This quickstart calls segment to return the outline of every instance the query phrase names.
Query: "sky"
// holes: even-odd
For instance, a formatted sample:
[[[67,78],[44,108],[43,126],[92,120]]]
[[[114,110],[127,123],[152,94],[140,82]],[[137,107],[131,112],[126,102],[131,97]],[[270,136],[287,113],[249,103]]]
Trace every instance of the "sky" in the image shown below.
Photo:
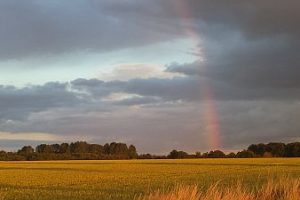
[[[299,59],[300,45],[300,0],[259,0],[247,1],[229,0],[225,1],[211,0],[103,0],[99,1],[95,0],[0,0],[0,149],[15,150],[24,145],[34,145],[42,143],[58,143],[82,140],[92,143],[121,142],[135,145],[140,153],[166,153],[174,149],[190,152],[220,149],[230,152],[245,148],[252,143],[300,141],[300,63]]]

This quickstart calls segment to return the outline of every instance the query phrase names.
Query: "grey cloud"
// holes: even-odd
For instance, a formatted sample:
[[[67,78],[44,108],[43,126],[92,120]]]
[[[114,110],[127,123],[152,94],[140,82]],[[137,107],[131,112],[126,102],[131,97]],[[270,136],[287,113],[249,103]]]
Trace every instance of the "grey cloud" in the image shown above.
[[[300,79],[299,81],[300,74],[299,65],[300,65],[298,53],[300,50],[300,44],[298,39],[285,35],[275,35],[267,37],[252,39],[245,37],[239,33],[233,31],[231,36],[226,34],[224,38],[220,38],[213,36],[208,33],[202,35],[203,42],[199,46],[203,49],[204,61],[198,61],[181,65],[175,64],[167,66],[167,71],[172,72],[178,72],[190,76],[198,76],[199,79],[204,78],[208,79],[212,83],[212,87],[216,87],[216,93],[221,94],[220,98],[226,93],[232,99],[238,98],[239,94],[249,99],[264,98],[287,99],[299,99]],[[218,85],[225,88],[221,91]]]
[[[172,12],[175,16],[181,13],[182,18],[201,21],[203,25],[214,27],[220,27],[223,29],[229,29],[235,31],[240,32],[245,36],[254,39],[273,36],[276,35],[289,35],[298,38],[300,31],[300,27],[297,19],[299,19],[300,15],[298,11],[300,4],[298,1],[292,0],[283,1],[279,0],[266,0],[262,1],[258,0],[249,1],[227,0],[229,1],[207,0],[188,0],[183,2],[179,0],[173,0],[165,1],[161,0],[162,4],[167,7],[173,4],[178,6],[178,12]],[[222,36],[217,33],[211,33],[214,35]]]
[[[21,119],[35,112],[39,112],[54,108],[81,107],[85,108],[104,105],[108,108],[114,104],[121,106],[156,104],[157,105],[167,102],[175,102],[179,101],[186,102],[198,102],[207,98],[206,93],[209,90],[214,93],[214,99],[225,101],[233,100],[237,101],[244,100],[263,100],[292,101],[299,100],[300,96],[300,89],[296,85],[293,87],[260,87],[259,82],[265,79],[260,80],[256,75],[256,70],[251,75],[249,71],[248,76],[255,76],[256,80],[251,87],[246,87],[242,84],[244,80],[241,83],[224,78],[215,78],[212,73],[203,78],[201,74],[182,77],[177,77],[170,79],[160,79],[156,78],[142,79],[133,79],[126,81],[110,81],[106,82],[95,79],[78,79],[68,83],[58,83],[52,82],[39,86],[29,86],[22,88],[16,88],[12,86],[0,86],[0,107],[2,111],[0,117],[5,120],[14,119]],[[138,95],[141,97],[133,97],[117,101],[105,102],[102,99],[114,93],[126,93]],[[195,63],[190,65],[197,69],[198,65]],[[234,73],[238,74],[244,72],[236,70]],[[184,65],[178,69],[185,70]],[[172,68],[173,71],[177,66]]]
[[[76,107],[79,111],[82,107],[86,113],[89,110],[94,110],[96,111],[103,107],[113,107],[113,104],[121,106],[137,105],[163,102],[169,100],[174,100],[182,98],[181,94],[176,94],[175,90],[168,92],[163,96],[164,91],[169,89],[172,84],[171,81],[163,79],[159,82],[165,84],[164,88],[159,87],[158,79],[146,79],[126,81],[114,81],[106,82],[95,79],[78,79],[68,83],[64,83],[50,82],[43,85],[34,85],[21,88],[17,88],[13,86],[0,86],[0,107],[1,109],[0,120],[21,120],[27,117],[31,114],[46,111],[49,109]],[[103,100],[101,99],[114,93],[128,93],[141,95],[141,97],[133,97],[125,100],[108,102]],[[179,87],[183,83],[178,83]]]
[[[77,0],[73,1],[43,1],[30,0],[26,1],[8,0],[2,0],[0,3],[0,41],[1,45],[0,54],[0,59],[19,59],[28,56],[42,56],[53,55],[78,51],[100,51],[100,52],[149,44],[170,39],[179,36],[175,31],[164,29],[164,26],[159,25],[159,18],[152,22],[152,19],[143,19],[142,14],[134,10],[128,14],[118,9],[118,6],[129,7],[130,3],[135,1],[128,1],[123,3],[119,3],[115,1],[81,1]],[[159,5],[143,4],[142,6],[152,10]],[[146,6],[156,6],[154,8]],[[119,13],[115,13],[116,8]]]
[[[292,0],[284,1],[276,0],[258,1],[240,1],[232,0],[224,2],[212,0],[189,0],[185,1],[177,0],[170,0],[138,1],[134,0],[122,1],[96,1],[92,0],[84,1],[42,1],[30,0],[26,1],[8,0],[1,0],[0,5],[0,40],[1,44],[0,59],[17,59],[27,56],[41,56],[79,51],[107,51],[155,43],[184,36],[185,29],[193,29],[206,39],[210,39],[216,42],[224,40],[237,32],[250,41],[260,40],[262,38],[273,38],[275,42],[278,37],[287,37],[286,41],[292,44],[299,39],[300,26],[297,19],[300,17],[298,12],[299,2]],[[184,21],[191,18],[193,24],[190,28]]]
[[[287,103],[284,101],[260,100],[258,101],[235,101],[219,102],[218,105],[219,116],[223,141],[227,148],[246,146],[252,143],[268,142],[272,141],[277,142],[291,142],[299,139],[299,123],[296,122],[299,117],[299,101],[294,101]]]
[[[101,3],[94,1],[94,3],[103,9],[106,14],[112,14],[115,16],[131,16],[133,21],[136,16],[138,16],[144,19],[154,19],[159,18],[165,26],[171,26],[173,21],[167,19],[186,20],[192,19],[194,23],[200,22],[201,25],[220,27],[229,29],[244,33],[248,37],[252,38],[261,37],[268,37],[271,35],[292,35],[299,38],[299,32],[300,30],[298,20],[300,16],[298,9],[300,5],[299,1],[291,0],[284,1],[278,0],[271,0],[259,1],[261,0],[247,1],[229,0],[225,1],[211,0],[188,0],[184,1],[178,0],[158,0],[141,2],[137,0],[131,0],[127,1],[112,1]],[[187,25],[183,23],[182,26]]]
[[[165,102],[161,99],[156,97],[131,97],[133,98],[129,98],[122,100],[116,101],[115,104],[118,105],[132,106],[133,105],[143,105],[159,103],[163,103]]]
[[[254,92],[258,94],[263,92],[266,97],[270,96],[300,98],[292,93],[298,93],[300,84],[299,79],[300,74],[299,65],[300,65],[298,53],[300,49],[299,37],[300,27],[297,20],[300,16],[298,9],[300,2],[291,0],[287,1],[281,1],[277,0],[273,1],[240,1],[230,0],[225,2],[205,0],[198,1],[194,0],[189,0],[184,3],[178,3],[178,5],[185,5],[186,19],[191,21],[194,26],[188,28],[197,31],[201,40],[199,46],[203,51],[205,61],[182,65],[172,65],[168,67],[168,71],[177,72],[189,75],[196,75],[207,78],[213,82],[221,82],[228,87],[234,88],[250,94]],[[255,97],[261,95],[250,95]]]
[[[77,104],[81,101],[76,94],[72,93],[67,90],[68,85],[65,83],[59,83],[51,82],[41,86],[30,86],[22,88],[18,88],[11,86],[0,86],[0,106],[1,110],[0,119],[14,119],[19,120],[29,115],[30,113],[42,111],[50,108],[57,107],[62,107],[71,106]]]
[[[206,56],[206,60],[203,62],[196,62],[191,64],[179,65],[170,65],[167,70],[171,72],[177,72],[189,75],[196,75],[207,78],[213,82],[218,81],[231,86],[245,90],[257,90],[257,92],[264,90],[272,92],[272,90],[277,90],[280,94],[280,91],[285,90],[288,92],[292,91],[297,92],[300,87],[299,75],[300,76],[298,53],[300,50],[300,43],[296,41],[292,42],[283,38],[272,39],[274,38],[253,42],[246,41],[239,39],[232,44],[227,41],[220,41],[216,48],[213,44],[208,44],[205,52]],[[295,96],[291,92],[290,96]]]
[[[72,136],[75,138],[79,135],[96,142],[102,143],[114,141],[119,141],[136,144],[140,152],[167,153],[170,149],[182,146],[188,150],[194,150],[194,148],[205,147],[206,143],[205,138],[198,128],[200,126],[197,115],[200,112],[192,106],[183,106],[173,105],[171,106],[158,107],[122,108],[122,107],[106,113],[100,111],[88,112],[80,112],[77,107],[66,111],[55,110],[44,113],[34,113],[31,118],[22,122],[16,122],[12,125],[7,125],[5,129],[9,130],[13,129],[14,132],[25,131],[39,131],[67,136]],[[187,142],[194,141],[194,145],[189,146]],[[45,118],[40,116],[48,116]],[[193,130],[196,126],[197,130]]]
[[[70,84],[73,89],[80,91],[86,92],[95,97],[101,97],[106,96],[112,93],[117,92],[122,92],[123,90],[124,83],[126,83],[127,82],[117,81],[113,81],[105,82],[101,80],[95,79],[78,79],[71,81],[71,83]]]
[[[166,153],[173,149],[182,149],[191,152],[209,150],[208,137],[205,128],[205,105],[200,102],[161,106],[160,107],[152,106],[128,109],[120,107],[104,114],[102,111],[86,112],[77,108],[66,110],[55,110],[44,113],[35,113],[30,120],[25,120],[6,127],[9,130],[14,128],[14,131],[39,131],[75,137],[79,135],[84,136],[94,142],[104,143],[114,141],[121,141],[136,144],[140,152],[162,153]],[[215,104],[217,110],[220,123],[220,132],[223,149],[239,149],[244,148],[251,143],[277,141],[291,142],[299,136],[299,124],[297,120],[299,117],[299,102],[293,102],[287,105],[285,102],[271,101],[216,101]],[[40,116],[45,116],[46,113],[46,118]]]
[[[160,97],[166,100],[181,100],[179,99],[189,100],[196,99],[199,95],[199,88],[196,87],[199,86],[199,80],[192,77],[187,77],[185,78],[159,79],[160,78],[138,79],[132,79],[128,81],[114,81],[104,82],[100,80],[92,79],[93,80],[81,79],[75,80],[72,82],[72,86],[88,92],[92,95],[97,97],[109,94],[115,92],[122,92],[144,96],[149,97]]]
[[[1,86],[1,109],[7,112],[1,112],[0,131],[19,132],[43,132],[75,137],[84,136],[89,140],[101,143],[113,141],[122,141],[136,144],[141,152],[164,153],[174,148],[180,148],[192,152],[198,150],[206,150],[210,148],[205,127],[206,104],[202,102],[201,81],[197,82],[197,76],[167,79],[138,79],[126,81],[117,81],[105,82],[94,79],[79,79],[69,83],[50,83],[40,86],[35,86],[20,88]],[[228,149],[244,147],[250,143],[276,141],[289,141],[298,136],[299,101],[290,99],[288,105],[286,99],[272,99],[264,100],[265,90],[260,91],[260,96],[249,101],[249,91],[244,91],[245,98],[236,95],[231,87],[226,90],[222,91],[224,96],[212,102],[217,110],[217,116],[220,120],[222,147]],[[113,92],[122,92],[136,94],[141,96],[113,102],[102,101],[101,98],[107,96],[110,86]],[[84,102],[81,98],[84,93]],[[259,91],[254,90],[254,95]],[[136,107],[131,105],[140,105]]]

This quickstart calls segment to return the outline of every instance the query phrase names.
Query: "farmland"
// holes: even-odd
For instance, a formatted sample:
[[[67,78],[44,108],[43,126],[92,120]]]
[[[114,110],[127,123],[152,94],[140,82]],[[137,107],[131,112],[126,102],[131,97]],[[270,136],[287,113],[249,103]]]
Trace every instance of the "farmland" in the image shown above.
[[[0,162],[0,199],[16,199],[29,200],[41,199],[45,200],[62,199],[132,199],[136,196],[154,191],[158,189],[165,190],[180,184],[188,185],[195,184],[199,185],[204,188],[216,182],[220,184],[229,185],[238,181],[250,188],[256,187],[262,184],[268,179],[282,177],[300,178],[300,158],[258,158],[256,159],[193,159],[171,160],[141,160],[107,161],[51,161],[29,162]]]

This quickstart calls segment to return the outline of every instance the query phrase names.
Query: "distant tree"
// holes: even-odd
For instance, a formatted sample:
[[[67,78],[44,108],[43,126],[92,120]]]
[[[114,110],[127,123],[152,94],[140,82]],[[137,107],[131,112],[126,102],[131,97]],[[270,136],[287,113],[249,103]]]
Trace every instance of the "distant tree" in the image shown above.
[[[128,152],[129,158],[134,159],[138,157],[137,150],[136,152],[136,147],[134,145],[130,145],[128,149]]]
[[[25,159],[29,160],[31,159],[29,159],[34,152],[34,151],[33,147],[29,146],[23,146],[25,147],[21,147],[23,148],[21,149],[16,153],[18,154],[25,157]]]
[[[10,161],[22,161],[27,160],[27,159],[26,155],[22,154],[22,153],[20,154],[12,152],[7,152],[7,159],[5,160]],[[28,157],[30,155],[29,153]]]
[[[270,158],[273,157],[272,153],[268,151],[266,151],[263,155],[262,157],[266,158]]]
[[[224,158],[225,156],[225,155],[222,151],[218,150],[214,150],[216,151],[210,151],[207,156],[210,158]]]
[[[109,148],[109,152],[112,156],[113,155],[117,154],[118,150],[117,143],[116,142],[111,142],[113,143],[110,143]]]
[[[89,148],[88,152],[90,153],[97,154],[103,154],[103,146],[98,144],[91,144],[90,143]]]
[[[189,155],[187,155],[189,154],[183,151],[178,151],[178,158],[188,158]]]
[[[152,159],[152,155],[148,153],[149,154],[144,154],[138,155],[138,159]]]
[[[167,157],[171,159],[175,159],[178,158],[178,151],[176,150],[172,150]]]
[[[41,144],[37,146],[36,147],[36,152],[39,153],[44,153],[44,151],[46,144]]]
[[[201,156],[201,152],[196,152],[195,155],[196,158],[201,158],[202,154]]]
[[[123,143],[118,143],[114,142],[112,143],[111,143],[109,147],[109,151],[111,155],[124,155],[128,154],[128,149],[127,145]]]
[[[202,158],[208,158],[208,154],[210,153],[206,152],[202,154]]]
[[[88,149],[89,145],[88,146],[87,142],[83,141],[77,141],[79,142],[71,143],[70,145],[70,149],[71,153],[88,153]]]
[[[296,142],[294,143],[290,143],[285,146],[285,156],[288,157],[300,157],[300,142]]]
[[[6,161],[7,159],[7,152],[4,151],[0,151],[0,160],[2,161]]]
[[[251,158],[255,157],[255,155],[252,151],[248,150],[244,150],[239,152],[236,154],[237,159],[238,158]]]
[[[293,145],[291,145],[288,147],[283,143],[271,143],[265,144],[262,143],[258,144],[253,144],[248,147],[248,150],[253,152],[256,155],[254,156],[263,157],[284,157],[288,155],[291,155],[291,149]]]
[[[267,145],[262,143],[258,144],[253,144],[248,147],[248,150],[253,152],[256,155],[262,157],[265,155],[265,152],[271,152],[271,148]]]
[[[228,158],[235,158],[236,156],[236,154],[232,152],[227,155],[225,156]]]
[[[70,153],[70,145],[67,143],[62,143],[59,147],[59,153],[65,154],[66,153]]]
[[[175,150],[171,151],[167,157],[168,158],[172,159],[176,159],[187,158],[188,157],[188,153],[187,153],[183,151],[180,151]]]
[[[255,154],[258,155],[258,145],[256,144],[251,144],[248,148],[247,150],[251,151]]]
[[[285,153],[285,144],[283,143],[269,143],[267,144],[268,148],[266,149],[270,150],[270,154],[271,153],[273,157],[283,157]]]
[[[103,148],[104,152],[104,154],[110,154],[110,145],[107,143],[106,143]]]
[[[35,150],[30,146],[25,146],[16,152],[10,152],[0,151],[0,161],[19,160],[87,160],[110,159],[132,159],[136,158],[143,159],[164,159],[169,158],[173,159],[190,158],[225,158],[223,157],[232,158],[236,157],[241,158],[264,157],[300,157],[300,142],[296,142],[287,144],[282,143],[254,144],[250,145],[247,149],[239,152],[237,154],[231,153],[226,156],[222,151],[218,150],[207,152],[202,154],[199,152],[190,155],[183,151],[172,150],[167,156],[163,155],[156,155],[146,154],[138,155],[134,145],[127,146],[127,144],[113,142],[109,144],[105,144],[104,146],[97,144],[90,144],[84,141],[80,141],[69,144],[67,143],[57,144],[41,144],[37,146]]]
[[[59,153],[60,151],[60,145],[58,144],[54,144],[50,145],[52,152],[53,153]]]
[[[50,145],[44,144],[40,144],[42,145],[38,145],[36,148],[36,152],[39,153],[49,153],[47,154],[51,153],[54,153],[53,147]]]

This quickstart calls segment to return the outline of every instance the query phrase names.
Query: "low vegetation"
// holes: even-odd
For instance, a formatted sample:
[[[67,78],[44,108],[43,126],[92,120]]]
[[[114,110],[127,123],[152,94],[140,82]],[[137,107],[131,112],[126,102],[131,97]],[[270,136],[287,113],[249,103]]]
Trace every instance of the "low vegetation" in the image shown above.
[[[220,188],[218,184],[214,184],[207,189],[208,190],[202,191],[197,185],[189,186],[178,186],[170,192],[164,192],[158,191],[154,192],[149,195],[144,197],[138,198],[138,200],[300,200],[300,179],[281,178],[283,179],[275,180],[271,179],[266,183],[259,188],[256,188],[256,190],[250,190],[246,188],[240,183],[235,184],[227,187],[221,187]]]

